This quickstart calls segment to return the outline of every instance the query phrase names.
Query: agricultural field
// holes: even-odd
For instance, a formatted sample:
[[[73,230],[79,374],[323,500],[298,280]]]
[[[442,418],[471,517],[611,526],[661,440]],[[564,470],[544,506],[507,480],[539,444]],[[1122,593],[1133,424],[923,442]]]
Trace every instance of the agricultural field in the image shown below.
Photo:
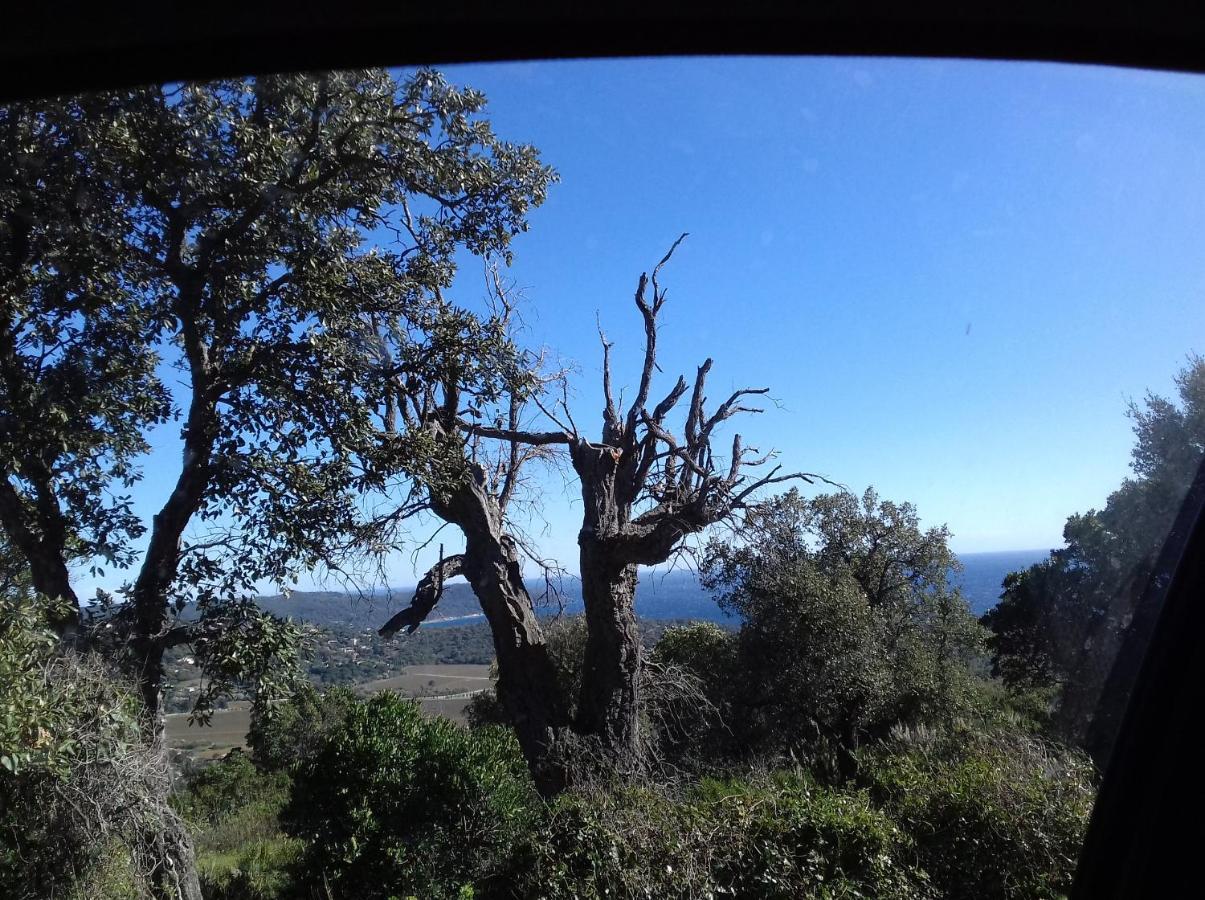
[[[352,689],[364,696],[386,690],[419,699],[425,711],[432,715],[442,715],[459,722],[464,722],[464,710],[470,699],[467,695],[490,687],[489,665],[428,664],[406,667],[401,674],[362,683]],[[223,756],[232,748],[245,746],[247,732],[250,725],[250,704],[245,701],[234,701],[226,708],[215,711],[209,725],[189,724],[187,712],[167,715],[166,728],[169,745],[199,759],[210,759]]]

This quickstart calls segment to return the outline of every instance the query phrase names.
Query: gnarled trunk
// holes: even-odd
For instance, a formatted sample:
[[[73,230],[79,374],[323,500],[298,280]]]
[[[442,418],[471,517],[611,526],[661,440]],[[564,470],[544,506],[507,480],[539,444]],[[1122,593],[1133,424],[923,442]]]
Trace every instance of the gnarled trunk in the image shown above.
[[[183,823],[173,816],[173,820],[163,832],[148,836],[149,850],[155,863],[151,887],[156,900],[202,900],[193,842]]]
[[[635,566],[616,564],[607,559],[605,552],[592,543],[585,543],[581,552],[582,589],[587,622],[587,638],[583,663],[583,676],[577,716],[577,732],[599,738],[604,751],[619,771],[637,773],[644,766],[639,713],[639,679],[642,649],[634,606],[637,575]]]
[[[635,565],[616,553],[615,544],[630,524],[630,505],[617,494],[618,483],[633,462],[613,447],[578,440],[571,445],[571,458],[581,483],[584,524],[578,538],[580,550],[579,562],[587,627],[587,637],[583,667],[583,676],[576,724],[578,733],[596,738],[608,763],[621,772],[636,773],[644,769],[639,711],[639,678],[641,662],[641,644],[634,607],[637,573]]]
[[[498,695],[508,712],[538,790],[545,796],[555,795],[565,787],[566,776],[558,748],[568,722],[563,697],[537,621],[529,594],[522,580],[520,567],[512,544],[494,533],[476,534],[466,530],[465,576],[473,588],[491,628],[499,670]]]

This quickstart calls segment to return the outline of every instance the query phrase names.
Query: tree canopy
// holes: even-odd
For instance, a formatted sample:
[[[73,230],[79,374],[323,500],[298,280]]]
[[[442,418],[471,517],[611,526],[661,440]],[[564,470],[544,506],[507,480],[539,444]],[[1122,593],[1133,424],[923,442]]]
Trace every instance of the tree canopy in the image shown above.
[[[1110,669],[1130,629],[1137,606],[1145,591],[1157,599],[1170,574],[1158,569],[1160,550],[1205,454],[1205,361],[1194,355],[1177,376],[1178,402],[1153,394],[1128,406],[1136,441],[1131,453],[1131,475],[1109,496],[1103,508],[1069,516],[1064,529],[1065,546],[1052,551],[1047,559],[1005,579],[1001,601],[982,620],[991,630],[992,671],[1014,690],[1050,689],[1056,691],[1054,724],[1062,738],[1082,744],[1101,703],[1123,709],[1125,696],[1102,697]],[[1105,753],[1110,736],[1102,734],[1093,749]]]

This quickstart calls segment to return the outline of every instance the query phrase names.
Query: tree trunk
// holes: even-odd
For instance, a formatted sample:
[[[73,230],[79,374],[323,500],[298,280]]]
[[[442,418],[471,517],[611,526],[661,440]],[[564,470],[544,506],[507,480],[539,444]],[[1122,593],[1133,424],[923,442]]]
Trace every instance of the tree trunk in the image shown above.
[[[467,541],[461,571],[473,588],[491,629],[499,670],[498,694],[509,714],[538,790],[545,796],[554,795],[565,787],[567,777],[560,745],[569,724],[567,708],[527,590],[523,582],[515,544],[503,531],[502,515],[496,499],[487,488],[482,470],[475,467],[449,495],[431,497],[433,512],[460,527]]]
[[[634,607],[636,566],[615,564],[607,560],[602,549],[588,542],[581,550],[582,590],[587,622],[587,635],[576,727],[580,733],[597,737],[611,762],[619,771],[634,773],[641,771],[643,766],[639,705],[639,678],[642,648]]]
[[[617,449],[580,440],[571,445],[571,458],[581,483],[583,502],[583,527],[578,537],[580,573],[587,624],[587,638],[576,731],[596,738],[607,761],[620,773],[637,774],[644,769],[639,712],[639,681],[641,661],[641,644],[634,609],[636,566],[614,551],[630,524],[630,505],[618,498],[617,485],[620,477],[634,462]]]
[[[196,865],[194,844],[183,823],[173,815],[171,823],[164,832],[148,836],[149,849],[156,866],[152,879],[151,889],[156,900],[203,900]]]
[[[566,785],[567,777],[559,749],[568,721],[565,703],[534,612],[530,596],[522,580],[520,567],[512,549],[490,534],[466,533],[465,575],[477,596],[491,628],[498,664],[498,695],[508,712],[537,788],[546,797],[560,792]]]
[[[48,622],[60,637],[69,640],[77,634],[80,620],[80,604],[71,583],[67,561],[67,530],[65,522],[57,509],[57,500],[52,502],[48,493],[51,489],[48,480],[40,486],[38,501],[39,514],[35,528],[31,529],[22,498],[6,477],[0,479],[0,521],[10,542],[20,551],[29,567],[30,581],[35,591],[47,598],[65,600],[70,608],[62,612],[56,611]]]

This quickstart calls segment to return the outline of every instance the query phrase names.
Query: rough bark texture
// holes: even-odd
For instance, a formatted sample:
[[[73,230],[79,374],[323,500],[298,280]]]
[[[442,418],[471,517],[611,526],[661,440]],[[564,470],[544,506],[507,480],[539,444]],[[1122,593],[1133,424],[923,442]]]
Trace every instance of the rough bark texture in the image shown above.
[[[149,836],[152,846],[152,853],[157,865],[152,880],[152,889],[157,900],[203,900],[196,864],[194,843],[182,822],[176,820],[165,832]]]
[[[611,762],[621,771],[635,772],[643,768],[639,679],[642,662],[642,648],[634,606],[637,571],[634,565],[617,566],[603,559],[595,560],[600,548],[587,545],[582,548],[582,589],[587,621],[587,634],[576,728],[580,734],[596,736],[611,757]]]
[[[615,539],[629,523],[631,507],[616,494],[623,455],[614,448],[577,441],[570,445],[572,463],[580,479],[583,501],[583,526],[579,534],[579,563],[587,625],[587,634],[576,726],[578,732],[598,739],[611,764],[622,772],[642,769],[639,705],[639,679],[642,649],[634,607],[637,568],[614,550]]]
[[[491,628],[499,671],[498,694],[511,719],[538,790],[547,797],[561,791],[567,782],[560,745],[569,724],[566,708],[522,574],[514,541],[505,534],[501,510],[479,466],[470,466],[461,482],[449,491],[432,495],[430,505],[437,516],[460,527],[466,539],[465,554],[443,562],[423,579],[409,608],[394,616],[380,632],[388,636],[403,627],[412,632],[438,602],[438,591],[445,577],[460,573],[470,583]]]
[[[16,490],[6,478],[0,481],[0,523],[29,566],[30,581],[35,591],[48,598],[60,598],[68,602],[70,608],[65,614],[53,617],[51,624],[60,637],[69,637],[77,631],[79,624],[79,601],[71,584],[66,559],[67,534],[57,499],[50,496],[43,500],[43,486],[39,485],[39,501],[36,505],[40,536],[35,535],[29,527],[22,501]]]

